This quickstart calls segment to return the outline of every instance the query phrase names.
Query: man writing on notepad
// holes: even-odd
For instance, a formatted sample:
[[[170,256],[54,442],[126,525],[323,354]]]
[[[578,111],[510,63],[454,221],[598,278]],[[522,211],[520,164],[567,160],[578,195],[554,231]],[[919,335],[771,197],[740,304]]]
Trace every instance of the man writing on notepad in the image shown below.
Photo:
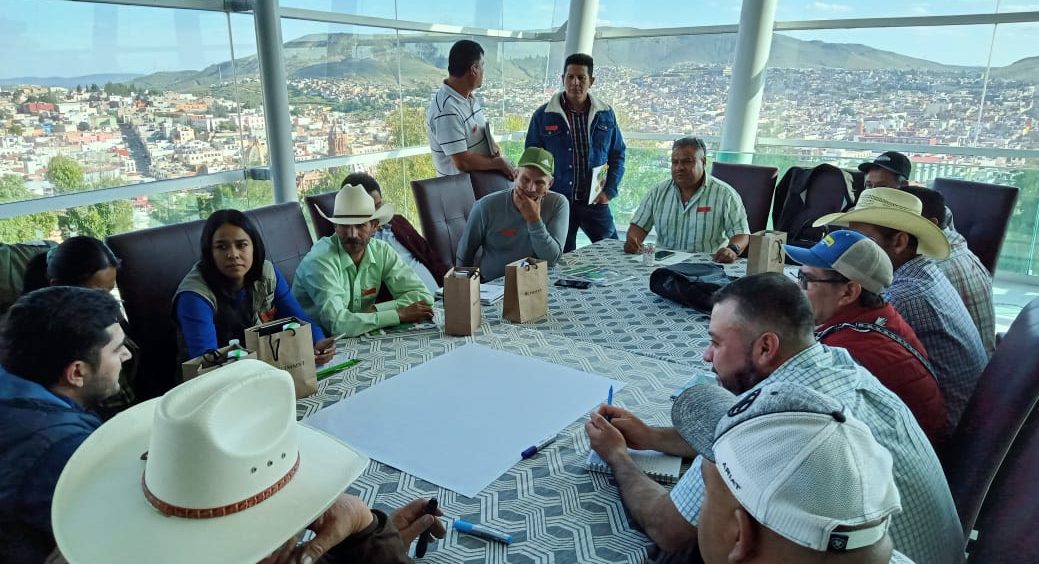
[[[710,343],[703,358],[712,364],[721,386],[744,399],[755,395],[760,385],[784,382],[805,386],[836,400],[867,425],[879,443],[890,451],[894,460],[893,473],[907,511],[892,519],[890,533],[896,549],[918,562],[956,562],[963,559],[963,536],[950,491],[934,450],[906,405],[842,349],[827,347],[814,341],[814,316],[809,302],[796,283],[780,273],[764,273],[735,280],[716,294],[709,327]],[[593,449],[610,464],[626,505],[635,519],[662,550],[673,552],[695,550],[704,494],[701,456],[670,493],[641,473],[628,454],[627,448],[648,449],[690,457],[698,454],[674,427],[650,427],[626,409],[602,405],[585,426]]]
[[[642,245],[651,230],[656,229],[658,248],[697,253],[712,253],[715,262],[732,263],[749,244],[749,229],[746,212],[739,194],[729,185],[705,172],[707,150],[703,141],[696,137],[685,137],[674,141],[671,156],[671,178],[650,188],[634,215],[628,228],[624,250],[628,253],[642,253]]]

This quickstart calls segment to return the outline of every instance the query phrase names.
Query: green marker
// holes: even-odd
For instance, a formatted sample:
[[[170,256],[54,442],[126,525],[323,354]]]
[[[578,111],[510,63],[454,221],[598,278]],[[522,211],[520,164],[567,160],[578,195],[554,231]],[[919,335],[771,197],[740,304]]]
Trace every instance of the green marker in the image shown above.
[[[358,359],[350,359],[345,362],[324,368],[316,372],[316,376],[318,380],[322,379],[333,374],[354,366],[361,361]]]

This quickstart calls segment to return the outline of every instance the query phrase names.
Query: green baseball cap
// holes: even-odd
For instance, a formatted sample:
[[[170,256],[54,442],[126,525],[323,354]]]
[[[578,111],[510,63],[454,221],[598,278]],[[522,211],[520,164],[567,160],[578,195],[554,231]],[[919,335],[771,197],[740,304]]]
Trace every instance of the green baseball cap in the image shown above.
[[[551,176],[554,170],[554,157],[550,152],[542,148],[536,147],[528,147],[523,153],[518,163],[518,166],[531,166],[536,168]]]

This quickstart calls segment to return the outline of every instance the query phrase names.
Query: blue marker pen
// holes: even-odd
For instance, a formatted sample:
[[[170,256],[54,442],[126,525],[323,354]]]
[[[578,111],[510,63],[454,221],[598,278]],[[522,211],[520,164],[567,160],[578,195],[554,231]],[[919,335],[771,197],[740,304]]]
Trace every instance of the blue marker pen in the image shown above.
[[[455,519],[453,523],[453,528],[461,533],[467,534],[490,540],[501,542],[508,545],[512,543],[512,535],[506,533],[502,533],[494,530],[459,519]]]
[[[612,406],[614,389],[612,385],[611,385],[608,392],[607,405]],[[612,420],[612,416],[608,415],[605,418],[608,422]]]

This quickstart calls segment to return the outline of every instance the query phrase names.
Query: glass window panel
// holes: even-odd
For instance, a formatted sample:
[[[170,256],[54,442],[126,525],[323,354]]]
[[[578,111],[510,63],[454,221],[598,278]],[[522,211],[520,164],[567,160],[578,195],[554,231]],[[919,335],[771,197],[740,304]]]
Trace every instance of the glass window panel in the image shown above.
[[[18,3],[18,9],[7,10],[0,22],[0,49],[19,55],[5,60],[3,85],[0,95],[0,174],[14,174],[23,178],[31,198],[167,178],[190,176],[241,167],[243,138],[232,133],[238,107],[227,15],[222,13],[48,0]],[[233,18],[237,22],[252,21],[250,15]]]
[[[621,27],[645,29],[734,24],[739,22],[742,1],[710,0],[658,0],[652,3],[634,2],[630,0],[600,0],[597,21],[597,27]]]
[[[397,36],[395,30],[282,19],[285,69],[288,80],[289,103],[292,117],[295,158],[300,161],[324,157],[383,151],[400,147],[399,120],[400,87]]]
[[[997,0],[930,0],[907,2],[899,0],[825,0],[821,1],[779,0],[776,12],[776,21],[793,20],[809,20],[863,18],[935,16],[994,13],[997,5]],[[1005,7],[1000,11],[1008,11]]]
[[[280,6],[288,8],[300,8],[313,10],[337,12],[346,14],[394,19],[395,15],[395,2],[383,0],[280,0]]]
[[[984,75],[993,26],[958,26],[954,27],[850,30],[777,33],[773,44],[757,134],[766,138],[815,139],[932,145],[984,145],[991,140],[991,133],[978,129],[978,116],[985,84]]]
[[[736,34],[722,34],[630,39],[610,39],[597,41],[595,46],[596,82],[593,89],[613,104],[624,132],[654,132],[708,136],[720,135],[724,118],[736,42]]]

